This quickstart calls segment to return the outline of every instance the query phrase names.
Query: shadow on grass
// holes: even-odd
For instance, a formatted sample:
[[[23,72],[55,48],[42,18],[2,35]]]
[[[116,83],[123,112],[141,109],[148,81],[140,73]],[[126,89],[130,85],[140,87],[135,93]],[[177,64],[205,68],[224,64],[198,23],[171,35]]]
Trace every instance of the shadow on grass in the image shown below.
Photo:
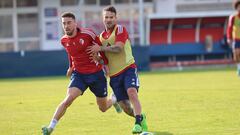
[[[174,135],[172,133],[166,132],[153,131],[150,131],[154,134],[152,135]]]

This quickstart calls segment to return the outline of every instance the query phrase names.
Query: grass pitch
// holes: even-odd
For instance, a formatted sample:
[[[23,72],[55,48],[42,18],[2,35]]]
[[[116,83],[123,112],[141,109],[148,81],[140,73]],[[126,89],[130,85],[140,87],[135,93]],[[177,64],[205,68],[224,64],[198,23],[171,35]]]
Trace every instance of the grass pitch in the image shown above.
[[[195,72],[195,71],[167,73],[157,72],[141,73],[139,77],[141,86],[139,95],[142,104],[143,110],[147,115],[149,130],[157,135],[240,135],[240,78],[237,77],[235,70],[224,69],[216,71],[203,71]],[[41,126],[48,124],[57,106],[65,96],[67,86],[69,82],[68,78],[64,77],[40,77],[42,78],[9,79],[0,79],[0,135],[41,135]],[[105,113],[101,113],[96,104],[95,98],[91,92],[87,89],[86,93],[75,101],[61,120],[54,131],[53,135],[131,135],[131,130],[134,123],[134,119],[124,114],[117,114],[113,108]]]

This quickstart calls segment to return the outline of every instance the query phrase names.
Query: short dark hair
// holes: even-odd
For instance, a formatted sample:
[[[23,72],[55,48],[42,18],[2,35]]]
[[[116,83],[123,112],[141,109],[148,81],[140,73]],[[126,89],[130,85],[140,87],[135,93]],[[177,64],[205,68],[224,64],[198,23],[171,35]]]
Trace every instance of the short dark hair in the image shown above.
[[[110,5],[106,7],[102,10],[105,11],[109,11],[114,13],[117,14],[116,8],[114,6]]]
[[[65,17],[69,17],[75,20],[75,15],[71,12],[65,12],[63,13],[62,13],[61,17],[64,18]]]
[[[233,6],[236,10],[239,4],[240,6],[240,0],[235,0],[233,4]]]

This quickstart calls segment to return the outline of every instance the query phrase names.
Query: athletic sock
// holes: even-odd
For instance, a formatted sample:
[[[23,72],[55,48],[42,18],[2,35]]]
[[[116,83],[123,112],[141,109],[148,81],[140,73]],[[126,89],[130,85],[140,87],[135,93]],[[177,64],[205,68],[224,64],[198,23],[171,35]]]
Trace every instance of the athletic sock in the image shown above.
[[[142,115],[136,115],[135,117],[136,121],[135,124],[137,124],[141,125],[141,122],[143,118]]]
[[[52,119],[48,127],[54,129],[58,122],[56,119]]]
[[[113,94],[112,93],[111,100],[112,100],[112,104],[118,103],[117,102],[117,100],[115,95]]]
[[[240,63],[237,63],[237,70],[240,71]]]

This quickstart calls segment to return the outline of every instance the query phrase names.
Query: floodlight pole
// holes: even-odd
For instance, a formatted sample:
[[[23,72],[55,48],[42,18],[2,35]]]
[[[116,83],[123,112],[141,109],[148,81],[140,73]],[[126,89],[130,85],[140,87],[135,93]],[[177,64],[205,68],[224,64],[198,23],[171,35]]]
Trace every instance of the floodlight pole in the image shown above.
[[[78,4],[79,9],[78,7],[79,12],[78,10],[79,16],[78,14],[79,20],[81,20],[81,27],[86,27],[86,23],[85,16],[82,11],[84,11],[82,9],[84,5],[84,0],[80,0]]]
[[[143,11],[144,9],[143,4],[143,0],[139,0],[138,2],[139,8],[139,31],[140,45],[143,46],[145,41],[144,32],[144,21],[143,18],[144,20],[143,15],[144,17]]]

